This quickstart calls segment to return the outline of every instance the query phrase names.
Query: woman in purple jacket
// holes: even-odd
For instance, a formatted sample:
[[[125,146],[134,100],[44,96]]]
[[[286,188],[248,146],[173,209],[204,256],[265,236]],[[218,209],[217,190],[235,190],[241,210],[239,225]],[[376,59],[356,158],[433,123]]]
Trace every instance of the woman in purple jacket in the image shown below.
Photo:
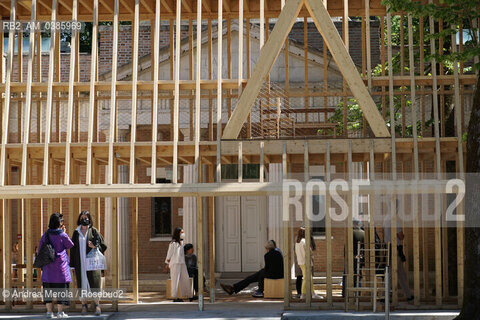
[[[47,310],[47,318],[54,318],[52,300],[52,295],[47,293],[54,291],[49,289],[53,289],[60,294],[57,296],[58,312],[58,318],[65,318],[69,316],[63,310],[63,306],[69,306],[68,294],[69,284],[72,280],[70,272],[69,260],[66,249],[72,248],[74,244],[66,233],[64,224],[63,215],[59,213],[53,213],[50,217],[48,229],[41,238],[39,246],[39,251],[47,240],[52,244],[56,252],[56,259],[51,263],[42,267],[42,280],[44,292],[44,300]]]

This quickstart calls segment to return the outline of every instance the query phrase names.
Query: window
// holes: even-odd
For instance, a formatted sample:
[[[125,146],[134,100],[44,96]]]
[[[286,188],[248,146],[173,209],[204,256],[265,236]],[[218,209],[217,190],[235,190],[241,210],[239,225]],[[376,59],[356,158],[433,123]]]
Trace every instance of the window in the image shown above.
[[[312,197],[312,203],[311,208],[312,212],[311,231],[313,236],[319,236],[325,234],[325,195],[314,195]],[[320,180],[324,181],[324,176],[315,176],[311,178],[314,180]],[[318,192],[316,189],[314,193]],[[322,217],[321,220],[317,218]]]
[[[260,164],[242,164],[242,179],[259,179],[260,171]],[[227,180],[238,179],[238,164],[221,164],[221,178]]]
[[[152,199],[152,236],[170,236],[172,233],[172,201],[171,197],[157,197]],[[169,183],[172,181],[161,178],[163,179],[157,179],[157,183]]]

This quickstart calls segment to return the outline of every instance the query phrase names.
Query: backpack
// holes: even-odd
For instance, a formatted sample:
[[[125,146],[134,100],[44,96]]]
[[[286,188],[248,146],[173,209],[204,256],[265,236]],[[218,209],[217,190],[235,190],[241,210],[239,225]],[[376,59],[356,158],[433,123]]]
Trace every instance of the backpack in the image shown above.
[[[48,231],[45,234],[45,241],[43,245],[40,249],[33,265],[34,267],[38,268],[42,268],[42,267],[51,263],[55,260],[56,256],[56,252],[53,246],[50,242]]]

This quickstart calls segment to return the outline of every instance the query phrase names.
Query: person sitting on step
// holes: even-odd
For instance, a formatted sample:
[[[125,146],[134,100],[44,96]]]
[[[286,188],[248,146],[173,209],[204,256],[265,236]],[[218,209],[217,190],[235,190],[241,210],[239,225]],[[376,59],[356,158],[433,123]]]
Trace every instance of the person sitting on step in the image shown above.
[[[220,283],[222,289],[230,295],[241,291],[253,282],[258,282],[258,290],[251,296],[258,298],[262,298],[264,295],[264,278],[273,279],[282,279],[284,275],[283,255],[279,249],[278,251],[274,240],[270,240],[265,243],[266,254],[264,255],[265,267],[257,272],[238,282],[233,285],[231,285]]]

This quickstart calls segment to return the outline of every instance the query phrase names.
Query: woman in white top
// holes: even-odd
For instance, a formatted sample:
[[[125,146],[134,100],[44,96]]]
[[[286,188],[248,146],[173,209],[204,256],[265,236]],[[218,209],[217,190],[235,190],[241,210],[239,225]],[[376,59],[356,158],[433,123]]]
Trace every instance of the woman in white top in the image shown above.
[[[302,286],[301,293],[301,299],[305,299],[306,287],[306,277],[305,254],[306,245],[305,234],[305,228],[301,227],[298,232],[295,245],[295,252],[298,264],[300,266],[303,276]],[[312,285],[311,288],[312,298],[322,298],[315,293],[313,286],[313,271],[310,275],[310,280]],[[312,238],[310,251],[314,251],[316,247],[315,243]],[[313,262],[311,265],[313,266]],[[311,256],[312,258],[312,253]]]
[[[171,292],[174,302],[184,302],[180,297],[185,297],[192,298],[192,291],[187,268],[185,262],[184,249],[184,245],[183,241],[184,237],[184,232],[182,228],[176,227],[172,236],[172,240],[169,245],[167,256],[165,261],[166,265],[166,269],[170,269],[171,285]]]

